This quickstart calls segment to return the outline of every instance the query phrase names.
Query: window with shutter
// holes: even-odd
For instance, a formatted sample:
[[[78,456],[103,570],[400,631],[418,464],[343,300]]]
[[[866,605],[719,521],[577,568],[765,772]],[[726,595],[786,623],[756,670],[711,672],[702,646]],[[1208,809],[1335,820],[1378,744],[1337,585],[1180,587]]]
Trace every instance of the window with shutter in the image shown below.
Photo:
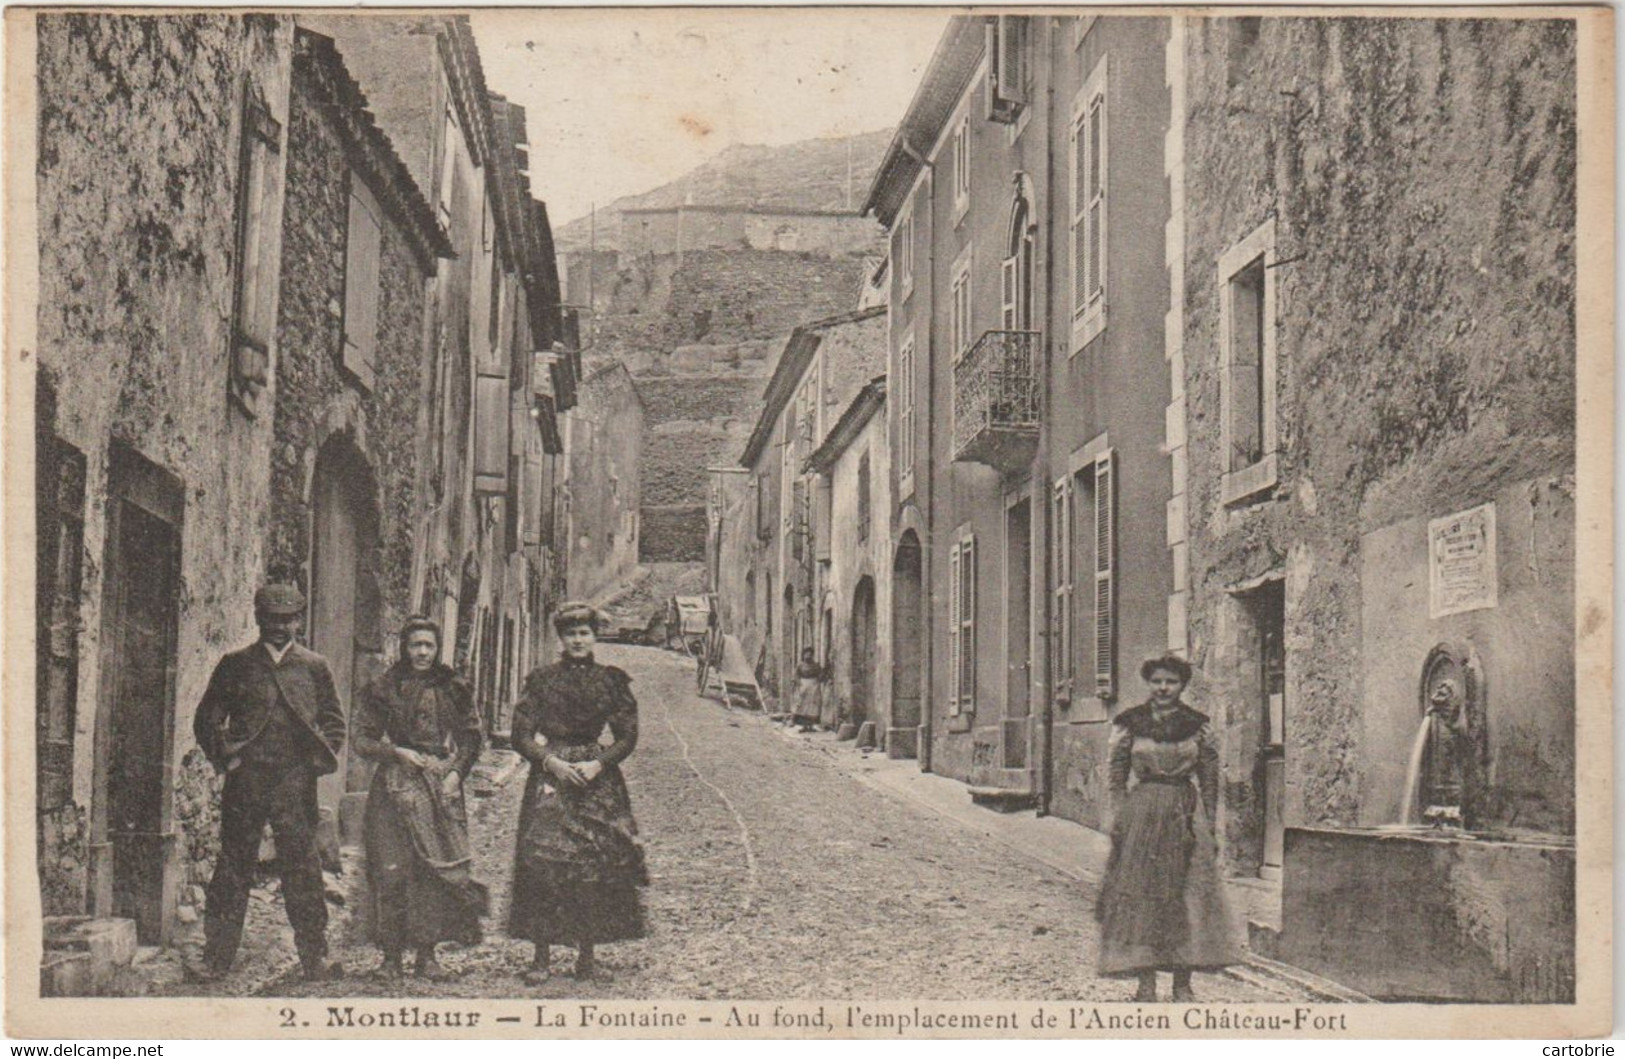
[[[1104,329],[1107,282],[1107,219],[1108,151],[1106,89],[1106,58],[1102,58],[1075,99],[1070,144],[1073,175],[1071,223],[1073,255],[1073,353],[1077,352]]]
[[[896,244],[894,252],[902,298],[906,299],[912,291],[914,280],[914,222],[911,207],[898,223],[896,229]]]
[[[898,354],[898,442],[900,491],[904,497],[912,492],[915,451],[915,405],[914,382],[915,342],[911,334],[903,342]]]
[[[960,581],[959,622],[960,630],[959,677],[961,708],[962,712],[974,712],[976,691],[976,663],[977,569],[975,536],[965,536],[959,545],[960,565]]]
[[[988,120],[1010,124],[1016,121],[1029,97],[1029,64],[1027,56],[1028,19],[1020,16],[996,16],[989,19],[987,26],[987,50],[991,64],[986,85]]]
[[[1018,307],[1020,299],[1019,280],[1019,257],[1010,257],[1001,262],[1001,325],[1004,330],[1019,330],[1018,320],[1019,316]]]
[[[1073,685],[1073,667],[1075,655],[1073,636],[1074,595],[1073,582],[1072,482],[1069,476],[1056,481],[1053,487],[1053,605],[1054,637],[1051,662],[1053,687],[1056,694],[1070,696]]]
[[[474,420],[475,440],[474,490],[477,494],[498,495],[506,494],[509,463],[510,392],[506,375],[476,375]]]
[[[271,337],[275,327],[275,298],[278,279],[278,242],[275,229],[275,155],[280,152],[281,128],[251,85],[245,91],[239,158],[234,300],[227,388],[239,408],[251,415],[257,414],[259,396],[269,381]]]
[[[342,366],[364,387],[370,389],[374,384],[380,279],[381,213],[375,198],[362,179],[351,173],[345,260]]]
[[[1270,219],[1222,256],[1219,261],[1220,303],[1220,362],[1222,499],[1227,504],[1245,501],[1267,494],[1277,480],[1276,374],[1277,360],[1274,320],[1274,274],[1269,265],[1275,250],[1275,222]]]
[[[951,293],[951,330],[952,351],[955,359],[968,350],[973,341],[971,311],[971,286],[972,258],[969,246],[956,263]]]
[[[825,475],[820,475],[812,481],[814,521],[812,532],[815,559],[826,562],[831,560],[832,530],[833,515],[832,508],[832,492],[830,480]]]
[[[970,174],[971,156],[969,138],[969,119],[967,115],[960,119],[954,135],[952,146],[954,182],[954,197],[956,220],[963,217],[969,206]]]
[[[1094,673],[1096,696],[1105,701],[1112,701],[1116,695],[1115,673],[1116,624],[1115,619],[1115,489],[1113,453],[1109,450],[1098,456],[1093,465],[1094,497],[1095,560],[1094,565],[1095,623]]]
[[[444,115],[441,150],[441,165],[438,200],[438,207],[441,223],[449,228],[453,207],[453,186],[455,178],[457,149],[461,136],[452,110],[448,105]],[[442,97],[449,97],[449,87],[442,82]]]
[[[858,530],[859,541],[867,541],[870,533],[872,516],[871,479],[871,465],[869,452],[865,451],[860,458],[856,475]]]

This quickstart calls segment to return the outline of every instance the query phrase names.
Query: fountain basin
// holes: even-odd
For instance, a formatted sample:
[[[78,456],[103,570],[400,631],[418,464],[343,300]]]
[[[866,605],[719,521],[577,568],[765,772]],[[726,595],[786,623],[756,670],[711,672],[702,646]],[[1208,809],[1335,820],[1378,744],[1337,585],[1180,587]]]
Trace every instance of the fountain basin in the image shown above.
[[[1462,833],[1409,826],[1376,828],[1286,828],[1280,959],[1383,1000],[1496,1003],[1572,1003],[1574,998],[1575,853],[1571,837],[1499,832]]]

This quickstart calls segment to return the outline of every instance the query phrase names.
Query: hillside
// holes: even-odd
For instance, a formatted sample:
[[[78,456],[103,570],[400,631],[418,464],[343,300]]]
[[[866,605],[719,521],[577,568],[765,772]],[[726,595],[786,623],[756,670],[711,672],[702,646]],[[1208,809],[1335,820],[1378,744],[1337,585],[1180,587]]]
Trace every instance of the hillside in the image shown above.
[[[781,146],[735,145],[674,181],[650,191],[617,199],[597,211],[597,247],[603,250],[615,249],[621,210],[682,205],[726,205],[807,210],[860,208],[873,176],[893,133],[888,129],[846,137],[808,140]],[[561,249],[585,247],[589,242],[591,222],[588,218],[579,218],[560,227],[554,235]]]

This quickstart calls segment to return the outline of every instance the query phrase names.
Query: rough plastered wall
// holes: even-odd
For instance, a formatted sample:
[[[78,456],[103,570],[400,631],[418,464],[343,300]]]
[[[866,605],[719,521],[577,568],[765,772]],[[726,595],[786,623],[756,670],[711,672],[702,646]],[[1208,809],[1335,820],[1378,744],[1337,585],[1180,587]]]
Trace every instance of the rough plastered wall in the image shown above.
[[[170,815],[179,843],[178,897],[182,906],[198,903],[215,842],[214,777],[190,741],[191,715],[219,655],[253,637],[250,592],[262,573],[270,431],[267,419],[250,419],[228,404],[226,360],[231,311],[238,116],[243,78],[253,77],[278,119],[285,120],[291,24],[280,19],[218,15],[122,16],[41,13],[38,25],[39,373],[56,390],[55,434],[85,456],[86,474],[71,805],[41,824],[41,872],[47,912],[84,912],[101,653],[109,442],[118,440],[177,477],[184,486]]]
[[[1575,34],[1565,20],[1191,19],[1187,47],[1185,327],[1193,658],[1203,670],[1195,690],[1206,702],[1243,702],[1246,676],[1214,658],[1232,588],[1274,570],[1285,571],[1288,718],[1286,824],[1349,823],[1358,820],[1364,760],[1359,717],[1365,666],[1383,662],[1363,657],[1361,536],[1408,518],[1435,517],[1494,498],[1501,487],[1573,471]],[[1272,216],[1276,218],[1279,484],[1262,502],[1228,508],[1220,501],[1219,256]],[[1226,776],[1232,805],[1249,797],[1247,776]],[[1572,594],[1572,580],[1560,574],[1553,591]]]
[[[427,306],[426,276],[393,215],[386,211],[380,253],[380,296],[374,387],[365,391],[340,366],[348,196],[345,150],[320,101],[303,78],[296,81],[290,128],[278,341],[283,353],[278,365],[275,446],[273,450],[273,517],[268,542],[268,562],[302,572],[308,585],[312,527],[311,488],[319,450],[334,439],[352,446],[366,464],[378,521],[377,552],[361,559],[376,575],[378,611],[357,618],[372,619],[384,634],[391,633],[410,610],[409,590],[421,438],[416,423],[428,380],[422,316]]]

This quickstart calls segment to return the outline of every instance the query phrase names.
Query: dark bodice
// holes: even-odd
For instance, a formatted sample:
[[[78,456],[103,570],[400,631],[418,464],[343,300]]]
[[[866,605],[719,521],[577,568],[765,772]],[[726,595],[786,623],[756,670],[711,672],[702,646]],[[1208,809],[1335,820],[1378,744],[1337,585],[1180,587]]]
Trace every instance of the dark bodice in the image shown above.
[[[465,774],[475,764],[483,742],[482,728],[467,685],[447,666],[439,665],[422,675],[403,664],[396,664],[364,691],[356,714],[354,744],[358,754],[373,761],[389,761],[396,746],[451,759],[455,768]]]
[[[591,661],[565,660],[533,671],[526,680],[523,697],[516,707],[512,730],[513,747],[527,759],[539,763],[550,752],[548,747],[581,747],[596,744],[607,725],[614,740],[609,747],[598,747],[591,755],[608,768],[627,758],[636,746],[638,734],[637,703],[630,689],[631,679],[623,670]],[[585,759],[572,755],[571,760]]]
[[[1208,812],[1212,813],[1218,796],[1219,766],[1217,742],[1208,716],[1181,702],[1160,717],[1149,702],[1126,710],[1114,720],[1108,747],[1108,787],[1115,797],[1126,793],[1130,776],[1142,783],[1165,783],[1188,784],[1194,778]]]

